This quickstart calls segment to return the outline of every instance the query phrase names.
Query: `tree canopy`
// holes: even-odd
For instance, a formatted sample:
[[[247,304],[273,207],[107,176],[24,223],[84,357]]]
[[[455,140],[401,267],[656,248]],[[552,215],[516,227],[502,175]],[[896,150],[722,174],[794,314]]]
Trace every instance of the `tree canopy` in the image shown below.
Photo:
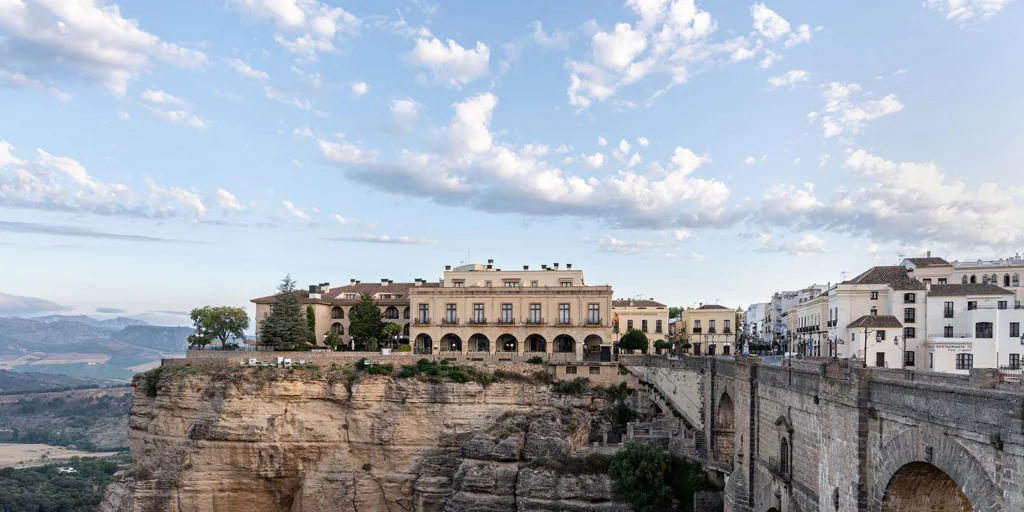
[[[249,328],[250,321],[245,309],[225,306],[221,307],[205,306],[200,308],[194,308],[191,312],[190,316],[194,324],[194,333],[188,337],[190,346],[203,347],[218,339],[225,348],[229,339],[241,339],[245,336],[244,331]]]
[[[682,307],[669,307],[669,318],[675,318],[679,317],[683,309]]]
[[[400,325],[392,323],[387,323],[384,327],[382,331],[382,335],[384,340],[386,341],[386,345],[390,347],[392,342],[392,338],[401,335],[403,329]]]
[[[647,336],[641,331],[636,329],[632,329],[622,336],[619,342],[619,348],[621,349],[633,351],[637,350],[646,351],[649,349],[649,342]]]
[[[271,312],[260,324],[259,334],[259,343],[264,346],[280,349],[292,348],[306,340],[308,330],[295,285],[289,274],[284,278],[279,286]]]
[[[664,481],[669,466],[668,457],[661,449],[645,443],[631,442],[616,454],[609,467],[609,474],[613,481],[612,487],[614,492],[627,500],[640,512],[650,512],[666,510],[673,500],[672,490]]]
[[[385,326],[383,315],[372,295],[363,292],[358,303],[350,309],[349,314],[350,325],[349,333],[355,341],[357,349],[365,349],[370,347],[372,340],[376,341],[382,339]]]

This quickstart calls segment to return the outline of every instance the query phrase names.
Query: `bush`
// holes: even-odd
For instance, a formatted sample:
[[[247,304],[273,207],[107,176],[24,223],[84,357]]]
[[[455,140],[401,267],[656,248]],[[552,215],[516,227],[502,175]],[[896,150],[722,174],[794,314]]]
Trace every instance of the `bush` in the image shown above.
[[[649,341],[645,334],[638,330],[634,329],[629,331],[620,339],[619,344],[620,349],[632,351],[639,350],[645,353],[649,348]]]
[[[630,503],[640,512],[651,512],[665,510],[669,507],[673,497],[672,489],[665,483],[666,473],[669,468],[668,457],[661,449],[645,443],[631,442],[616,454],[609,466],[609,474],[613,481],[612,486],[613,491]]]
[[[137,378],[140,380],[142,389],[147,396],[152,397],[156,397],[160,376],[163,369],[161,366],[148,371],[138,374]]]
[[[589,379],[582,376],[571,381],[564,380],[560,380],[552,384],[552,390],[556,393],[570,395],[581,395],[589,389]]]
[[[372,467],[370,463],[365,463],[361,466],[363,470],[368,472],[369,471],[373,468]]]
[[[401,352],[410,352],[413,350],[412,349],[411,345],[407,344],[401,344],[398,349]]]
[[[422,358],[413,365],[402,365],[396,374],[396,378],[413,378],[420,377],[432,382],[440,382],[445,378],[457,383],[463,383],[474,381],[486,386],[494,381],[494,376],[471,366],[452,365],[446,360],[437,362]]]
[[[540,356],[533,356],[526,361],[526,363],[531,364],[544,364],[544,359]]]

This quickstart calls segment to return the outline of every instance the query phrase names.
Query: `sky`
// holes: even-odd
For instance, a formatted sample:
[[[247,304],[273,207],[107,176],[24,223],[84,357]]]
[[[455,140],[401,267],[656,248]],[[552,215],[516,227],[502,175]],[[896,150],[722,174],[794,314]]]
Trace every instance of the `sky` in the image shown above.
[[[843,280],[871,267],[929,251],[952,260],[1002,257],[1019,252],[1024,240],[1024,174],[1021,169],[1024,68],[1024,4],[1013,0],[868,0],[739,2],[722,0],[531,1],[331,0],[12,0],[0,7],[0,315],[69,314],[137,317],[161,324],[188,324],[187,311],[203,304],[251,307],[249,299],[270,294],[286,273],[303,285],[322,282],[439,279],[444,266],[495,259],[498,268],[571,262],[591,284],[611,284],[617,297],[650,297],[669,304],[719,303],[736,306],[769,299],[772,292]]]

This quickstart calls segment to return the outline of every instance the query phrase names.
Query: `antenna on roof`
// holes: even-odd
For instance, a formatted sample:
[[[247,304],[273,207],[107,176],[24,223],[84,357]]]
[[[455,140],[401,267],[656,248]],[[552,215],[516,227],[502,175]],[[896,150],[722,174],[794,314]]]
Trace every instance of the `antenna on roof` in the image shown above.
[[[846,271],[841,271],[841,278],[844,283],[847,279],[848,272]]]
[[[905,257],[905,255],[901,253],[899,253],[898,256],[900,262],[902,262]]]

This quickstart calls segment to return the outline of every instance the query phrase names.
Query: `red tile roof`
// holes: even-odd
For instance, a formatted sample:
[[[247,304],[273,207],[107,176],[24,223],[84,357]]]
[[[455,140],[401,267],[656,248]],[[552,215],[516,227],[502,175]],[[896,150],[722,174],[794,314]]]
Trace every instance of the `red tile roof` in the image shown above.
[[[408,294],[410,289],[415,287],[438,288],[440,283],[424,282],[417,286],[416,282],[410,283],[391,282],[386,285],[379,283],[358,283],[335,287],[331,287],[329,292],[321,295],[321,299],[310,299],[308,290],[299,290],[295,292],[303,304],[315,303],[335,305],[355,305],[359,300],[359,296],[364,293],[368,293],[372,295],[385,294],[400,295],[400,298],[384,299],[376,299],[379,305],[407,306],[410,304]],[[275,300],[276,295],[271,295],[250,300],[257,304],[272,304]],[[344,298],[348,294],[356,294],[357,298]]]
[[[656,301],[652,300],[617,299],[612,301],[612,305],[614,308],[633,307],[666,307],[666,305]]]

